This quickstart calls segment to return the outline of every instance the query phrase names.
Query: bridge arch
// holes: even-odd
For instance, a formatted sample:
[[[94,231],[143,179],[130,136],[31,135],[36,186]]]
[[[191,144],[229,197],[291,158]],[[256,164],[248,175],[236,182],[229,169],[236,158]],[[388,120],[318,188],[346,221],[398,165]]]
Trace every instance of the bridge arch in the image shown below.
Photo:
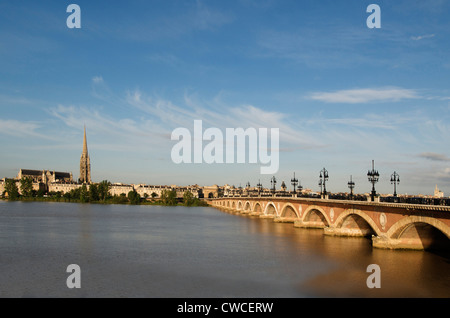
[[[272,215],[277,216],[278,214],[278,212],[274,203],[272,202],[268,202],[265,209],[264,214],[267,215]]]
[[[262,207],[260,203],[261,202],[256,202],[253,206],[252,212],[253,210],[253,212],[262,213]]]
[[[330,226],[331,223],[327,215],[324,210],[320,207],[315,205],[311,205],[303,214],[302,223],[309,226],[310,227],[326,227]]]
[[[381,233],[380,229],[371,217],[365,213],[358,210],[348,210],[341,213],[336,220],[334,224],[334,229],[344,232],[348,235],[363,236],[376,235],[380,235]]]
[[[386,234],[388,239],[396,241],[396,244],[401,246],[406,245],[411,245],[415,246],[419,249],[450,249],[450,227],[438,220],[434,218],[422,216],[409,216],[400,220],[393,225],[391,227]]]
[[[292,218],[299,218],[299,215],[297,211],[294,206],[290,203],[286,203],[281,210],[280,215],[281,217]]]
[[[244,209],[242,210],[250,212],[252,209],[251,203],[248,201],[246,201],[244,205]]]
[[[243,205],[241,201],[238,201],[237,206],[237,210],[243,210]]]

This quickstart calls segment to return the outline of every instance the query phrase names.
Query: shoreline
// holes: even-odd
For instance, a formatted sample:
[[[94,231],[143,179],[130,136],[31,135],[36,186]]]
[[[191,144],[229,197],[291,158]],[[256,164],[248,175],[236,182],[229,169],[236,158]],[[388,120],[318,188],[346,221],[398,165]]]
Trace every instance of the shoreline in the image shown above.
[[[186,205],[182,202],[178,202],[177,204],[165,204],[160,201],[145,201],[138,204],[127,202],[116,202],[109,200],[104,202],[100,201],[87,202],[83,202],[80,200],[72,200],[60,197],[62,198],[19,198],[14,200],[10,200],[6,198],[0,198],[0,201],[9,202],[45,202],[68,203],[89,204],[112,205],[138,205],[161,206],[174,206],[197,207],[206,207],[211,206],[204,201],[200,198],[198,202],[203,202],[205,203],[197,204]]]

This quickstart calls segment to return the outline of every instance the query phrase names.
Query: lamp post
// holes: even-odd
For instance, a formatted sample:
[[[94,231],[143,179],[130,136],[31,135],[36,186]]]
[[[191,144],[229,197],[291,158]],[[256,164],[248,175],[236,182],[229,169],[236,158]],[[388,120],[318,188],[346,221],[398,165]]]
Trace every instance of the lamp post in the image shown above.
[[[328,172],[324,167],[320,172],[320,179],[319,184],[321,187],[321,191],[324,198],[325,198],[327,194],[326,187],[326,182],[328,179]],[[322,185],[323,187],[323,192],[322,189]]]
[[[349,187],[351,192],[350,193],[350,200],[354,199],[353,198],[353,190],[355,186],[355,184],[352,180],[352,176],[350,176],[350,181],[348,183],[348,187]]]
[[[294,171],[294,176],[291,180],[291,184],[293,185],[294,192],[293,190],[295,196],[296,192],[296,187],[298,184],[298,179],[295,178],[295,173]]]
[[[262,189],[262,184],[260,183],[260,179],[257,185],[258,193],[259,197],[260,196]]]
[[[375,187],[375,183],[377,183],[379,179],[379,175],[378,171],[374,169],[374,160],[372,160],[372,170],[369,170],[367,174],[369,182],[373,183],[372,184],[371,200],[374,201],[375,199],[376,194]]]
[[[273,195],[275,195],[276,185],[277,182],[275,177],[274,175],[271,179],[271,183],[272,191]]]
[[[400,182],[399,176],[394,170],[394,172],[391,176],[391,184],[394,184],[394,197],[397,197],[396,189],[396,185]]]

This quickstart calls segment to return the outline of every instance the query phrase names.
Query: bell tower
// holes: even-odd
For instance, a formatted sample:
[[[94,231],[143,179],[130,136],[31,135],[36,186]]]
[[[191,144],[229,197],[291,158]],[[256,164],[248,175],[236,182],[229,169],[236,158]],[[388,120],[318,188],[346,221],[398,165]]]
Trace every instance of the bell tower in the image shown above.
[[[88,152],[86,134],[86,127],[84,126],[83,150],[81,155],[80,164],[80,173],[79,182],[83,183],[87,183],[90,184],[91,182],[91,173],[90,160]]]

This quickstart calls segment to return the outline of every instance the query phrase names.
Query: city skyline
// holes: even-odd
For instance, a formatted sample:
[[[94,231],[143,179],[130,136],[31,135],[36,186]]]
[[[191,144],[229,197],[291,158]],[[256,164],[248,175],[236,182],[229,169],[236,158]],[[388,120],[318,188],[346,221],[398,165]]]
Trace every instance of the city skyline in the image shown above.
[[[376,187],[378,193],[392,193],[391,174],[395,171],[400,175],[399,194],[433,194],[436,184],[447,196],[450,189],[449,119],[450,115],[450,43],[449,3],[441,1],[401,1],[394,3],[376,1],[381,9],[381,29],[369,29],[366,25],[368,1],[263,1],[237,0],[228,2],[214,1],[158,1],[106,4],[77,1],[81,9],[81,29],[69,29],[66,25],[66,4],[25,2],[0,4],[0,34],[3,44],[0,48],[0,134],[2,149],[0,156],[0,176],[13,178],[20,168],[72,171],[76,179],[79,169],[84,124],[88,135],[92,181],[97,182],[106,179],[112,182],[156,184],[199,185],[255,185],[260,181],[268,189],[272,175],[260,175],[260,164],[175,164],[170,157],[175,142],[169,138],[173,130],[181,126],[193,131],[194,120],[202,120],[204,128],[280,128],[279,170],[275,178],[291,188],[290,180],[295,172],[303,187],[318,191],[319,171],[325,167],[328,171],[327,191],[348,192],[347,182],[352,178],[355,183],[354,193],[370,193],[371,185],[366,178],[373,159],[381,177]]]

